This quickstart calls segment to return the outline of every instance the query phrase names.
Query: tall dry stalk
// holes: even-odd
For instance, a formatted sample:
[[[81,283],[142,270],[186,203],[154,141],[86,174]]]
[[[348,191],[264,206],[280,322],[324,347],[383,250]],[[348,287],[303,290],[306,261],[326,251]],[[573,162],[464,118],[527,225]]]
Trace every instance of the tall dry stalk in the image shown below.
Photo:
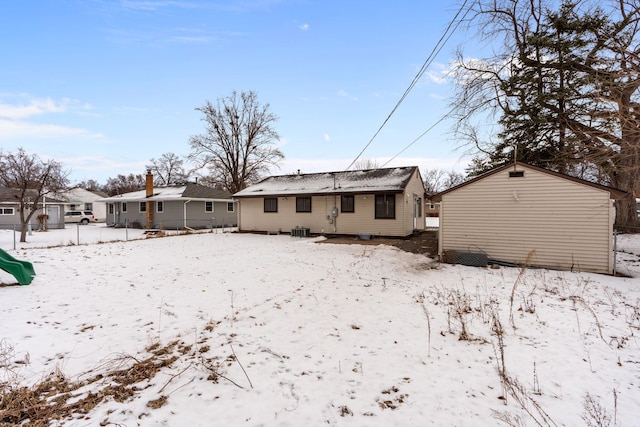
[[[520,270],[518,275],[513,285],[510,297],[510,315],[509,317],[510,323],[514,331],[516,327],[513,315],[513,306],[517,287],[529,265],[536,252],[533,248],[528,254],[523,265]]]

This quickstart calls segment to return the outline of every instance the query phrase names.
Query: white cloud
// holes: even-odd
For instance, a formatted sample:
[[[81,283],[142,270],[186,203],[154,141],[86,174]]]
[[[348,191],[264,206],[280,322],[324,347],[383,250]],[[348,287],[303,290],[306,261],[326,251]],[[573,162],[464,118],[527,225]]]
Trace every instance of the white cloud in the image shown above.
[[[95,138],[101,138],[105,135],[98,133],[94,133],[84,129],[50,124],[38,124],[21,120],[6,120],[0,119],[0,139],[18,138],[22,137],[49,138],[69,137],[72,136]]]
[[[89,103],[81,104],[79,101],[67,98],[57,101],[50,98],[34,98],[24,94],[16,95],[3,94],[2,98],[16,98],[16,102],[10,103],[0,99],[0,139],[27,137],[34,138],[52,138],[76,136],[95,138],[103,138],[102,134],[92,132],[85,129],[65,126],[48,123],[37,123],[27,120],[36,116],[45,116],[51,114],[69,113],[82,114],[90,112],[93,108]]]
[[[430,81],[439,84],[443,84],[447,83],[446,75],[436,72],[427,72],[426,74],[426,78]]]
[[[344,97],[356,101],[354,100],[358,100],[358,98],[354,96],[343,90],[339,90],[337,94],[340,97]]]
[[[333,158],[315,159],[291,158],[285,158],[281,165],[280,169],[271,170],[273,175],[282,175],[299,171],[302,173],[311,173],[328,172],[345,170],[354,159]],[[397,157],[383,167],[387,168],[391,167],[418,166],[421,172],[426,169],[435,169],[454,170],[463,173],[470,162],[469,159],[453,156],[449,158],[423,157]],[[389,161],[390,157],[373,157],[369,159],[381,166]]]
[[[131,173],[142,173],[145,169],[146,165],[149,161],[135,160],[130,160],[101,156],[88,156],[84,155],[78,156],[69,155],[56,158],[63,163],[64,167],[71,170],[74,179],[80,181],[84,179],[95,179],[101,182],[105,181],[110,177],[115,177],[119,174],[127,175]]]
[[[302,31],[308,31],[310,27],[308,23],[305,23],[298,26],[298,28]]]
[[[453,72],[455,64],[451,63],[446,65],[439,63],[437,64],[433,64],[430,70],[426,72],[423,76],[423,81],[424,81],[441,85],[447,83]]]
[[[325,141],[329,142],[331,139],[329,134],[328,133],[324,133],[324,135],[323,136]]]
[[[23,119],[28,117],[50,113],[58,113],[67,111],[67,107],[71,101],[68,99],[64,99],[60,102],[57,103],[48,97],[44,99],[30,99],[28,103],[20,105],[14,105],[2,103],[0,101],[0,119]]]

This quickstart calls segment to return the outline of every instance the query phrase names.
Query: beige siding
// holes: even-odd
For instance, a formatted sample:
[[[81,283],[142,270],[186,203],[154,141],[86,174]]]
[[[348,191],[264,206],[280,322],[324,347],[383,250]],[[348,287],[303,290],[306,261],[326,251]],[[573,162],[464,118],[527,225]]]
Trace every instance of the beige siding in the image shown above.
[[[487,253],[490,258],[517,263],[524,263],[531,253],[529,264],[553,268],[612,273],[612,239],[613,209],[609,192],[531,169],[518,167],[525,170],[525,177],[509,177],[509,170],[502,171],[443,195],[440,217],[440,251],[453,250]]]
[[[296,196],[278,197],[278,213],[264,213],[263,198],[239,198],[239,227],[241,231],[272,232],[278,231],[288,233],[292,228],[299,227],[309,228],[312,234],[370,234],[380,236],[403,236],[410,235],[414,229],[413,193],[423,199],[424,189],[416,173],[408,184],[406,194],[396,194],[396,219],[375,219],[375,194],[358,194],[354,196],[354,213],[340,212],[341,199],[339,195],[312,196],[312,213],[296,213]],[[334,206],[338,208],[338,215],[333,224],[328,218]],[[418,228],[424,230],[424,210],[417,220]]]

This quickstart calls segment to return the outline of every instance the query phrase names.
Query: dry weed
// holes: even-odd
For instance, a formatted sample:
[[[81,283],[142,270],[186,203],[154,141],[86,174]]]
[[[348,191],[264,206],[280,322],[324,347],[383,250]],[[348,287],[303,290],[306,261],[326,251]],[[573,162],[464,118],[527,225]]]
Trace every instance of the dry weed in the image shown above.
[[[121,369],[112,369],[103,374],[95,374],[83,380],[71,381],[59,371],[54,372],[36,384],[30,387],[19,385],[16,380],[0,383],[0,425],[11,425],[48,426],[55,422],[71,418],[80,414],[86,414],[105,400],[112,399],[117,402],[124,402],[132,398],[137,391],[136,384],[151,379],[163,368],[171,366],[179,357],[172,352],[177,342],[164,346],[154,344],[150,348],[152,355],[141,361],[131,356],[121,356],[103,365],[102,369],[117,366]],[[5,359],[11,355],[12,347],[0,347],[0,362],[6,363]],[[90,386],[94,391],[84,392],[79,390]],[[162,397],[153,402],[161,404]]]

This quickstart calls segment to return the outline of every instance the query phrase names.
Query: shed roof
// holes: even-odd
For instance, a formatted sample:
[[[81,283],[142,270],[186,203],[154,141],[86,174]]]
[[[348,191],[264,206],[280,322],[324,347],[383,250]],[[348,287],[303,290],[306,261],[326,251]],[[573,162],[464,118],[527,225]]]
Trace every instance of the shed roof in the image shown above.
[[[186,185],[174,186],[155,187],[153,190],[153,195],[149,197],[146,196],[146,189],[105,198],[99,199],[100,202],[124,202],[147,201],[167,201],[190,200],[223,201],[233,201],[229,192],[193,183],[187,183]]]
[[[535,166],[520,162],[514,162],[494,169],[456,186],[435,194],[430,199],[435,202],[439,202],[442,200],[442,196],[446,194],[492,175],[514,167],[520,167],[527,168],[551,175],[563,179],[592,187],[601,190],[608,191],[611,199],[620,199],[626,196],[628,193],[622,190],[588,181]]]
[[[416,165],[411,167],[401,167],[364,170],[282,175],[269,177],[234,194],[236,198],[288,195],[312,195],[384,192],[402,192],[417,169]]]

